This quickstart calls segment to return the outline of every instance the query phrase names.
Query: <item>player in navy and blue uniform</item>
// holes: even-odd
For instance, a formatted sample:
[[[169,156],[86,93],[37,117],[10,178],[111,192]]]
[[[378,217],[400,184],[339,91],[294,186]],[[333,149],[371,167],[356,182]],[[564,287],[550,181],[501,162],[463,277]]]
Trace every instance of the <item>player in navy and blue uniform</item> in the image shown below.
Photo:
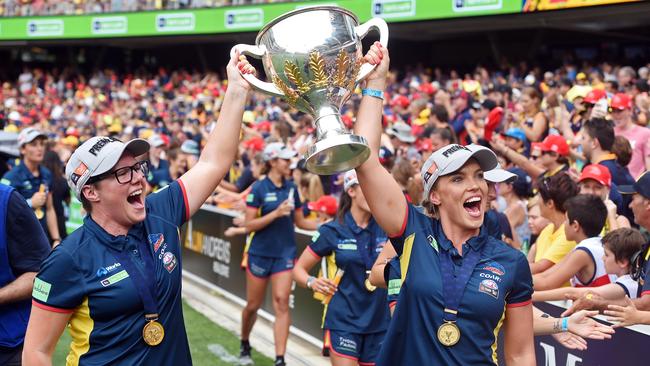
[[[296,185],[289,180],[291,159],[297,154],[281,143],[271,143],[264,149],[263,156],[265,163],[266,177],[255,182],[246,200],[247,206],[245,226],[246,231],[252,235],[246,250],[244,263],[247,270],[247,304],[242,313],[240,364],[251,364],[249,336],[256,320],[256,314],[263,301],[267,284],[271,280],[275,316],[274,333],[275,337],[276,365],[283,365],[290,324],[290,317],[288,304],[292,280],[291,274],[296,256],[296,248],[294,225],[304,229],[313,230],[317,227],[315,222],[308,221],[304,218],[301,203]]]
[[[334,365],[354,364],[367,365],[374,365],[390,319],[387,301],[387,291],[370,285],[367,281],[370,269],[387,241],[387,236],[373,219],[353,170],[345,174],[344,189],[339,208],[335,219],[321,226],[300,258],[294,270],[294,278],[298,284],[308,287],[314,291],[331,297],[330,303],[325,304],[322,327],[324,331],[324,351],[328,351]],[[325,257],[327,273],[318,278],[309,275],[308,271],[321,261]],[[338,268],[345,272],[337,285],[333,279]]]
[[[487,205],[488,188],[482,172],[496,168],[497,160],[493,152],[481,146],[448,145],[432,154],[424,164],[421,171],[424,187],[425,206],[429,215],[422,214],[404,199],[399,185],[380,164],[377,155],[381,134],[380,126],[382,101],[375,93],[363,93],[354,131],[367,139],[372,156],[356,169],[361,187],[377,222],[387,232],[400,259],[402,285],[397,305],[376,365],[479,365],[496,364],[496,336],[503,325],[506,363],[530,366],[535,364],[531,297],[532,293],[532,278],[527,261],[522,253],[487,235],[486,230],[481,230]],[[366,61],[377,66],[368,76],[365,87],[378,91],[385,89],[389,61],[387,50],[375,43],[365,57]],[[437,214],[438,222],[431,219],[431,213]]]
[[[23,359],[24,364],[50,364],[57,341],[69,322],[72,339],[66,365],[188,365],[192,363],[182,312],[181,289],[182,264],[180,241],[180,227],[206,200],[227,172],[236,153],[241,121],[250,87],[240,74],[254,72],[249,65],[234,55],[227,66],[229,85],[220,114],[217,128],[209,136],[201,158],[191,170],[165,188],[145,198],[147,162],[137,159],[148,152],[150,144],[139,138],[124,143],[112,137],[92,137],[74,151],[66,166],[66,175],[69,185],[88,213],[82,226],[65,239],[47,258],[35,280],[32,295],[33,304],[25,340]]]
[[[33,128],[26,128],[19,134],[18,143],[22,159],[20,163],[7,172],[2,178],[1,183],[11,186],[26,199],[29,206],[33,208],[45,232],[53,245],[57,245],[60,241],[60,235],[52,197],[53,180],[51,172],[42,165],[45,152],[45,146],[47,139],[47,135]]]

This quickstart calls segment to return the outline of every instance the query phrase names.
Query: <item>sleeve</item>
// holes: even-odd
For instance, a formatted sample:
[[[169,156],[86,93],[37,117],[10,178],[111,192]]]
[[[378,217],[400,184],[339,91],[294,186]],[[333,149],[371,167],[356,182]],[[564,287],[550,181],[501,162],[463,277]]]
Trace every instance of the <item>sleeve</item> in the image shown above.
[[[9,186],[16,188],[17,188],[17,186],[14,181],[14,175],[11,169],[0,179],[0,183]]]
[[[162,189],[149,195],[145,200],[150,212],[164,218],[166,218],[179,227],[189,219],[189,206],[185,188],[181,179],[179,179]]]
[[[523,253],[518,252],[515,264],[513,280],[513,285],[509,293],[507,294],[505,299],[507,307],[515,307],[524,306],[530,304],[532,300],[533,287],[532,276],[529,265]]]
[[[241,192],[245,190],[248,186],[254,182],[254,178],[252,172],[250,168],[246,168],[243,172],[242,174],[237,180],[235,184],[239,192]]]
[[[41,270],[35,278],[33,290],[32,294],[33,304],[43,309],[56,312],[68,313],[73,311],[82,302],[85,295],[85,288],[82,275],[77,265],[64,247],[58,246],[43,263]]]
[[[260,208],[262,205],[262,195],[260,191],[260,181],[258,181],[254,183],[250,192],[247,196],[246,199],[246,205],[249,207],[256,208]]]
[[[409,203],[407,206],[407,210],[402,227],[400,232],[395,234],[388,233],[391,243],[399,256],[401,256],[404,248],[404,244],[407,238],[416,231],[421,224],[419,218],[424,215],[418,211],[416,207]]]
[[[308,245],[307,249],[313,254],[318,257],[323,257],[329,255],[333,252],[334,248],[334,242],[335,238],[334,234],[331,229],[326,226],[321,226],[317,232],[313,235],[311,243]]]
[[[49,242],[41,225],[31,209],[27,204],[25,200],[17,191],[12,192],[8,203],[6,220],[7,236],[7,247],[12,271],[16,277],[26,272],[38,272],[40,268],[42,261],[47,257],[51,250]]]
[[[573,250],[576,244],[575,242],[564,239],[565,240],[557,240],[552,243],[550,248],[545,252],[541,259],[546,259],[556,264],[562,260],[567,254]]]

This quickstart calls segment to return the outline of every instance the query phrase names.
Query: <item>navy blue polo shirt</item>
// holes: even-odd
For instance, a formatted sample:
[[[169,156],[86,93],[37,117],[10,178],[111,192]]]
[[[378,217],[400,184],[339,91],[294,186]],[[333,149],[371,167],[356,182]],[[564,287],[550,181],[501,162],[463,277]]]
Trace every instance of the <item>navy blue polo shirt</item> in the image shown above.
[[[268,225],[261,230],[254,233],[248,252],[253,255],[276,258],[296,258],[296,245],[294,231],[294,211],[289,216],[285,216],[275,219]],[[280,187],[276,186],[268,177],[259,180],[254,183],[246,201],[248,207],[257,208],[259,217],[264,216],[274,210],[283,202],[288,199],[291,190],[293,190],[294,204],[296,210],[302,207],[299,195],[298,190],[293,182],[285,179]]]
[[[390,240],[400,258],[400,265],[402,272],[402,284],[396,309],[376,365],[474,365],[497,364],[496,351],[497,337],[507,307],[525,306],[531,303],[532,289],[532,276],[525,256],[520,252],[489,236],[483,227],[480,234],[463,245],[463,251],[481,250],[481,259],[474,270],[464,291],[458,310],[458,324],[461,334],[459,342],[452,347],[445,347],[437,340],[437,329],[443,322],[443,310],[445,306],[442,290],[442,279],[439,255],[440,251],[450,251],[456,269],[460,267],[462,259],[442,230],[441,224],[416,210],[413,206],[409,204],[403,232]]]
[[[345,271],[338,286],[338,290],[333,296],[329,304],[325,306],[323,328],[364,334],[379,332],[387,329],[390,318],[386,289],[377,288],[374,292],[370,292],[365,288],[366,271],[371,269],[366,267],[364,255],[372,266],[388,239],[386,235],[372,217],[366,227],[362,228],[357,225],[349,210],[344,217],[343,223],[336,219],[321,226],[313,238],[307,249],[318,258],[327,257],[328,262],[328,272],[335,273],[338,267]]]
[[[52,187],[53,181],[51,172],[43,166],[39,164],[39,176],[35,177],[26,166],[22,159],[19,164],[7,172],[0,181],[0,183],[12,186],[20,194],[31,204],[31,198],[35,193],[39,191],[41,184],[45,185],[45,191],[48,192],[52,191]],[[40,223],[47,234],[47,225],[46,216],[44,215],[40,222]],[[44,205],[42,208],[45,214],[46,213],[46,209]]]
[[[49,311],[71,314],[70,322],[72,341],[68,358],[68,363],[83,365],[105,365],[114,364],[137,365],[191,365],[191,358],[183,319],[181,297],[181,264],[180,227],[189,217],[189,210],[184,187],[179,179],[166,188],[145,198],[146,219],[131,228],[126,236],[111,236],[89,216],[85,217],[83,226],[76,230],[55,248],[43,264],[35,280],[33,294],[33,305]],[[160,345],[153,347],[146,345],[142,338],[143,327],[146,323],[144,317],[144,308],[134,284],[134,279],[111,250],[127,251],[135,266],[147,278],[155,277],[156,300],[159,314],[159,322],[165,327],[165,337]],[[153,255],[154,273],[144,273],[143,255]]]
[[[156,189],[164,188],[170,184],[174,180],[171,176],[168,169],[163,170],[159,169],[154,171],[150,173],[150,179],[148,179],[149,184]]]
[[[611,158],[607,158],[596,163],[607,167],[611,174],[613,183],[618,186],[627,185],[634,185],[635,181],[627,168],[622,166],[615,160],[616,156],[612,154]]]

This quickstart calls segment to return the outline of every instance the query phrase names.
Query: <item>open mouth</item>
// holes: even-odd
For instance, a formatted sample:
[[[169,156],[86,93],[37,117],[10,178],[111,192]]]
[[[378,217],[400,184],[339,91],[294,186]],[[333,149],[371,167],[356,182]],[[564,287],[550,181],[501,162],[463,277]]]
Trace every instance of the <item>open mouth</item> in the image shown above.
[[[136,208],[140,209],[144,207],[143,200],[143,191],[142,189],[138,189],[130,194],[127,198],[128,203],[135,208]]]
[[[463,206],[466,211],[471,216],[477,218],[481,216],[481,208],[482,200],[480,196],[475,196],[467,199],[463,204]]]

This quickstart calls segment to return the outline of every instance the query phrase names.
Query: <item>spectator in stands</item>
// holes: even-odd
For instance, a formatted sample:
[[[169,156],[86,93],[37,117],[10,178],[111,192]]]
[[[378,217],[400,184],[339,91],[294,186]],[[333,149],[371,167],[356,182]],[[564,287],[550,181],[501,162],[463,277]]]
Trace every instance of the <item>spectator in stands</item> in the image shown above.
[[[650,169],[650,129],[635,124],[632,119],[632,112],[633,102],[631,97],[626,94],[620,93],[613,96],[611,100],[610,105],[612,112],[612,118],[614,122],[614,132],[616,136],[623,136],[629,141],[632,147],[632,158],[627,167],[632,177],[638,177],[645,171]]]
[[[542,140],[547,136],[549,127],[547,118],[541,110],[541,104],[542,98],[538,90],[532,87],[526,87],[522,92],[522,93],[519,103],[521,107],[521,113],[513,115],[513,121],[512,126],[521,128],[525,132],[527,139],[534,143]]]
[[[602,165],[598,164],[592,164],[583,168],[578,181],[579,188],[581,194],[590,194],[595,195],[602,200],[607,208],[607,219],[603,231],[603,235],[618,228],[631,227],[627,217],[617,214],[617,205],[609,198],[612,182],[610,173],[608,169]],[[622,199],[618,201],[621,205]]]
[[[532,276],[535,290],[547,290],[562,287],[569,281],[573,287],[596,287],[610,283],[603,261],[603,247],[599,236],[604,226],[607,216],[607,210],[602,200],[594,195],[578,195],[566,201],[565,205],[567,209],[564,224],[564,228],[566,240],[578,243],[570,252],[555,264],[553,271],[546,271]]]
[[[568,199],[578,194],[578,188],[575,182],[565,173],[559,173],[551,177],[541,178],[537,186],[541,199],[539,203],[541,215],[551,222],[539,235],[535,243],[531,248],[530,252],[534,255],[534,262],[530,263],[531,272],[535,274],[544,272],[559,262],[575,247],[576,243],[567,239],[565,235],[564,223],[566,210],[565,203]]]
[[[532,180],[521,168],[509,168],[508,172],[515,175],[517,179],[500,183],[496,186],[500,196],[504,198],[507,205],[506,209],[503,211],[507,218],[512,228],[513,234],[513,246],[525,252],[529,251],[530,245],[531,233],[528,221],[528,210],[527,199],[533,196],[532,187]]]
[[[614,129],[611,122],[604,119],[595,118],[588,121],[584,126],[581,143],[586,158],[593,164],[599,164],[608,168],[612,177],[613,181],[617,186],[634,184],[634,180],[630,174],[627,168],[623,167],[616,161],[616,156],[611,151],[615,140]]]
[[[602,244],[604,251],[602,259],[605,269],[608,274],[616,276],[616,281],[599,287],[563,287],[551,290],[541,291],[536,291],[533,295],[533,301],[557,301],[564,300],[569,296],[576,298],[582,297],[590,293],[604,299],[622,299],[627,296],[631,299],[637,298],[638,288],[637,280],[632,278],[631,272],[635,255],[639,252],[646,241],[644,237],[638,230],[629,228],[622,228],[610,232],[602,238]],[[599,258],[593,258],[595,261]]]

